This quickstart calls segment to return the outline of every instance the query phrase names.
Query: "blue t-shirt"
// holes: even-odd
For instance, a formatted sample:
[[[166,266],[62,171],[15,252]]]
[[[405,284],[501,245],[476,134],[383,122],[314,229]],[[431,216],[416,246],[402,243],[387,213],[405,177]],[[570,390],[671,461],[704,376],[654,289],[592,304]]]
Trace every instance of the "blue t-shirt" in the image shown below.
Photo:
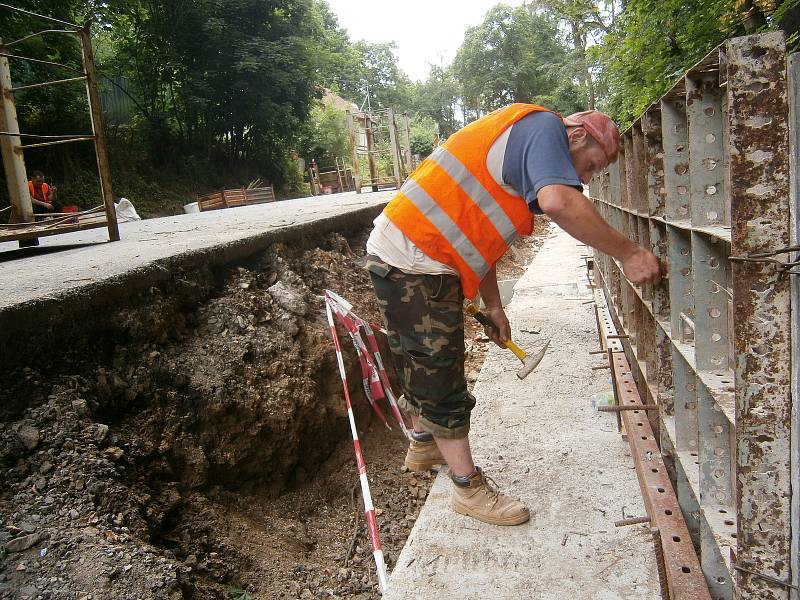
[[[560,118],[552,112],[533,112],[513,124],[504,154],[502,176],[505,183],[515,189],[526,201],[533,212],[541,214],[537,198],[539,190],[546,185],[559,184],[570,186],[582,191],[582,183],[572,163],[566,130]]]

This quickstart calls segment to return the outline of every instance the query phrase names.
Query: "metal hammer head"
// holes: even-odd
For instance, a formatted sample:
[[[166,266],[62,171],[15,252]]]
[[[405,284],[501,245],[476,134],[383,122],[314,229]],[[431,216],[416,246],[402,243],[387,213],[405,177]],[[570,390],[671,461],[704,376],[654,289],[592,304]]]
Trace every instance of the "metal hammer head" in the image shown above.
[[[523,365],[517,372],[517,377],[521,380],[525,378],[528,375],[536,368],[543,358],[549,346],[551,340],[549,338],[540,350],[536,354],[528,355],[522,360]]]

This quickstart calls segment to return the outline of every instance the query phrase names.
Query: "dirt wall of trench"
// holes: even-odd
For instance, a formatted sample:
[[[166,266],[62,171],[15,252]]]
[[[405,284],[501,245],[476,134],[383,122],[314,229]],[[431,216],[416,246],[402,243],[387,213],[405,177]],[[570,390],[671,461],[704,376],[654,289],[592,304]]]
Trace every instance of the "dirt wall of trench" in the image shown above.
[[[241,247],[210,259],[158,266],[127,285],[119,280],[86,295],[24,308],[47,323],[57,314],[59,325],[29,328],[26,336],[6,330],[2,360],[7,367],[0,376],[0,491],[0,598],[216,598],[252,560],[242,549],[203,529],[215,519],[202,508],[208,497],[227,498],[223,504],[247,497],[272,498],[311,479],[348,435],[340,381],[318,293],[328,286],[352,301],[358,313],[374,321],[378,319],[366,272],[355,264],[363,249],[370,213],[292,236],[286,233],[255,253]],[[369,425],[370,417],[360,397],[360,372],[349,377],[360,424]],[[0,321],[11,323],[14,315],[4,314]],[[207,557],[198,565],[198,553]]]

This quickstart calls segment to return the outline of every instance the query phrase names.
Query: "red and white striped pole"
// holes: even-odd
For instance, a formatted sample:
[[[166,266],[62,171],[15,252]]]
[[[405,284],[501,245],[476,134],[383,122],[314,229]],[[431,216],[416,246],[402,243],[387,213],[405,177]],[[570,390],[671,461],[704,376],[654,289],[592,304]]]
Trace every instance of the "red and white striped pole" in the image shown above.
[[[326,300],[326,313],[336,353],[339,368],[353,441],[362,495],[364,502],[365,518],[369,532],[372,551],[375,563],[380,592],[384,595],[387,585],[387,575],[374,506],[372,500],[366,472],[366,464],[363,457],[349,394],[347,379],[340,346],[330,305]]]
[[[410,440],[411,436],[410,431],[404,421],[388,378],[371,325],[352,312],[352,305],[336,293],[329,290],[324,290],[326,303],[331,305],[339,320],[348,331],[352,338],[363,367],[364,358],[372,369],[369,376],[374,385],[377,378],[382,385],[384,393],[394,417],[405,437]],[[357,327],[363,327],[369,344],[369,352],[364,345]],[[381,420],[385,423],[382,413],[378,413]],[[368,355],[362,359],[362,353]],[[368,393],[368,398],[372,405],[372,401]],[[368,358],[371,352],[373,359]],[[377,404],[372,406],[377,408]]]

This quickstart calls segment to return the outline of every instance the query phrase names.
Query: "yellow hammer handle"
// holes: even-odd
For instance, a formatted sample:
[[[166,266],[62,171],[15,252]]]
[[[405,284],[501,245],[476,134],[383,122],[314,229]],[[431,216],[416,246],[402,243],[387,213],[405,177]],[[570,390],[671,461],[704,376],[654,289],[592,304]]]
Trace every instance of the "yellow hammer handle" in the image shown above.
[[[496,330],[496,327],[492,321],[477,309],[476,305],[469,303],[466,308],[466,312],[473,316],[483,325]],[[505,343],[506,348],[510,350],[523,362],[526,358],[526,353],[512,341],[508,339]]]
[[[509,340],[505,342],[505,346],[510,350],[523,362],[526,358],[526,353],[518,346],[513,342],[513,341]]]

